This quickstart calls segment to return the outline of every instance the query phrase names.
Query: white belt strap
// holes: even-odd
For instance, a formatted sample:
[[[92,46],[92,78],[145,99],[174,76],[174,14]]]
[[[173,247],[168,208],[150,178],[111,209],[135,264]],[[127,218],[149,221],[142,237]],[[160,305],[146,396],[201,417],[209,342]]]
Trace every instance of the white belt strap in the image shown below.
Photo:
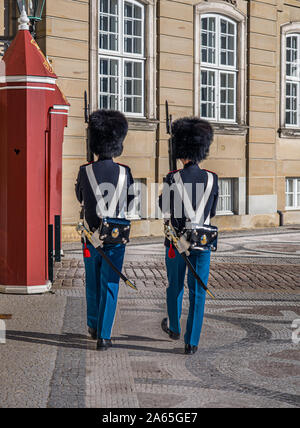
[[[190,221],[191,223],[200,224],[202,216],[203,216],[206,205],[210,197],[212,191],[214,178],[212,173],[207,172],[208,178],[206,189],[198,207],[196,207],[196,211],[194,211],[191,200],[190,200],[183,182],[181,178],[180,172],[177,172],[174,176],[175,183],[178,191],[181,197],[185,207],[186,211],[189,215]],[[205,225],[209,224],[210,220],[210,213],[204,221]]]
[[[126,170],[123,166],[119,165],[119,176],[118,183],[111,201],[107,210],[103,196],[100,189],[100,185],[97,181],[93,169],[93,164],[91,164],[86,167],[86,170],[89,181],[97,202],[97,215],[100,217],[109,217],[116,218],[116,208],[119,201],[119,218],[123,218],[125,209],[125,196],[123,192],[126,180]],[[119,198],[123,195],[122,199]]]
[[[207,187],[204,197],[205,199],[204,205],[205,207],[211,195],[213,186],[214,180],[213,174],[207,171],[208,176],[208,180]],[[209,212],[207,217],[204,222],[204,225],[209,225],[210,223],[210,212]]]

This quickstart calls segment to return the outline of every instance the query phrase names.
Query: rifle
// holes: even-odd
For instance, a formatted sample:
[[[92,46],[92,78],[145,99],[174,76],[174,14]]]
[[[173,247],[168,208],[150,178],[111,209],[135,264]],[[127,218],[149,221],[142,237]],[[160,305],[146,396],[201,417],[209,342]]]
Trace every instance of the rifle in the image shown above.
[[[177,162],[176,158],[175,149],[172,136],[172,115],[169,114],[169,110],[168,101],[165,102],[166,110],[166,130],[168,135],[170,135],[169,142],[169,167],[170,171],[173,171],[177,169]]]
[[[89,162],[89,163],[94,161],[94,156],[90,148],[89,128],[87,127],[86,147],[87,149],[87,162]],[[90,105],[88,104],[87,95],[87,91],[85,91],[84,94],[84,113],[85,123],[87,124],[89,123],[89,119]]]

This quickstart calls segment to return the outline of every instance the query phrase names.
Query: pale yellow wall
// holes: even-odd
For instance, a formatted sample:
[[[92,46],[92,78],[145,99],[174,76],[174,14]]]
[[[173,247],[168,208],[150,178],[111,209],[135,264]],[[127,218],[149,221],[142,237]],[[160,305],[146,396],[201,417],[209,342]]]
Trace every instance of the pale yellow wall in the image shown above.
[[[300,177],[300,139],[299,137],[295,139],[281,138],[277,135],[276,153],[277,157],[277,183],[278,205],[279,209],[284,210],[285,208],[285,177]],[[280,35],[281,26],[293,22],[300,22],[300,6],[298,1],[292,0],[287,0],[285,1],[281,1],[281,11],[278,15],[277,31]],[[286,216],[286,222],[300,222],[300,212],[288,212]],[[277,73],[277,89],[279,96],[281,92],[280,79],[280,71],[278,68]],[[279,122],[279,113],[277,119]]]
[[[278,95],[276,87],[278,64],[278,45],[280,40],[277,30],[277,1],[265,1],[263,2],[254,0],[250,2],[250,34],[249,71],[249,122],[250,126],[249,143],[249,194],[253,196],[258,195],[274,195],[276,192],[276,135],[275,131],[277,124],[277,117],[279,112],[278,103]]]
[[[4,0],[0,0],[0,36],[4,36]]]
[[[4,0],[0,0],[0,37],[7,37],[8,35],[8,30],[6,27],[5,17],[5,13],[7,13],[5,9],[5,5]],[[4,53],[3,45],[0,39],[0,59]]]
[[[168,136],[166,133],[166,126],[165,101],[168,100],[170,113],[174,119],[184,116],[188,116],[193,114],[193,88],[194,84],[193,77],[193,73],[194,61],[193,56],[194,48],[193,41],[194,33],[193,22],[194,12],[192,2],[188,1],[184,1],[176,2],[168,0],[160,0],[158,8],[158,56],[159,78],[158,98],[160,127],[159,125],[159,158],[158,165],[160,182],[169,170],[168,153]]]
[[[295,0],[251,0],[249,25],[250,31],[248,98],[249,116],[249,192],[250,196],[277,195],[279,209],[285,209],[285,176],[300,176],[300,139],[280,138],[277,131],[280,126],[280,97],[281,25],[300,20],[300,3]],[[157,4],[157,95],[159,128],[157,134],[154,126],[141,128],[131,121],[123,156],[118,160],[131,166],[135,178],[146,178],[149,185],[158,177],[160,181],[168,171],[168,138],[165,128],[165,100],[169,100],[169,107],[174,119],[194,114],[194,54],[195,50],[194,41],[195,17],[194,6],[202,0],[159,0]],[[88,0],[46,0],[45,17],[38,27],[38,42],[50,60],[59,78],[59,85],[71,104],[69,125],[65,132],[63,170],[63,218],[65,239],[75,239],[73,224],[77,221],[79,208],[74,195],[74,184],[79,166],[86,162],[85,127],[83,116],[83,93],[90,88],[89,75],[90,8]],[[246,135],[226,135],[217,131],[208,159],[203,166],[218,173],[220,177],[246,177]],[[220,217],[216,220],[221,227],[245,227],[275,224],[277,216],[248,216]],[[136,235],[161,234],[161,224],[156,221],[136,222],[132,228]],[[244,0],[237,0],[237,9],[246,16],[248,2]],[[295,213],[288,213],[286,220],[294,223],[300,217]],[[3,0],[0,0],[0,34],[3,20]]]

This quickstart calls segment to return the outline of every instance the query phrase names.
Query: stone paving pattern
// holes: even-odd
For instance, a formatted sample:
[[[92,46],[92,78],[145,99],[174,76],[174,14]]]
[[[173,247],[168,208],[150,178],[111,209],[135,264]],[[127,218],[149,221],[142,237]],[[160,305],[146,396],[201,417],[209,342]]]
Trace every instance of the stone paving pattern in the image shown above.
[[[204,324],[198,353],[186,357],[183,352],[184,341],[173,342],[161,331],[160,322],[166,313],[165,292],[167,284],[164,263],[164,249],[159,240],[153,239],[142,243],[137,239],[128,246],[124,271],[138,286],[137,292],[121,283],[118,308],[113,334],[113,348],[106,352],[96,352],[94,342],[87,337],[84,279],[84,267],[79,244],[65,244],[65,257],[56,266],[56,279],[52,292],[42,296],[18,296],[0,295],[0,313],[13,313],[13,318],[7,321],[7,343],[0,346],[0,407],[43,407],[132,408],[238,407],[291,408],[300,407],[299,387],[300,373],[300,345],[292,342],[292,321],[300,318],[299,292],[300,276],[300,228],[283,228],[271,230],[222,235],[219,252],[213,255],[209,285],[217,296],[217,300],[207,299]],[[184,331],[188,307],[188,290],[186,290],[183,308],[182,325]],[[292,242],[288,247],[286,241]]]

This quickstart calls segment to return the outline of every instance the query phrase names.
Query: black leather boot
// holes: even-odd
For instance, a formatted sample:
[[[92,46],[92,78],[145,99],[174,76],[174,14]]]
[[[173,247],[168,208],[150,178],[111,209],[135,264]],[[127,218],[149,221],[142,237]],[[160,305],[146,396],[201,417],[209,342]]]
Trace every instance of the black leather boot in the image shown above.
[[[105,351],[109,348],[112,347],[112,343],[110,339],[103,339],[101,338],[97,340],[97,350],[101,351]]]
[[[88,332],[91,338],[91,339],[96,340],[97,338],[97,330],[90,327],[88,327]]]
[[[193,345],[186,344],[185,347],[185,354],[187,355],[191,355],[196,353],[198,349],[198,347]]]
[[[172,332],[168,327],[168,318],[164,318],[161,323],[161,327],[164,332],[167,333],[172,340],[179,340],[180,338],[180,334]]]

